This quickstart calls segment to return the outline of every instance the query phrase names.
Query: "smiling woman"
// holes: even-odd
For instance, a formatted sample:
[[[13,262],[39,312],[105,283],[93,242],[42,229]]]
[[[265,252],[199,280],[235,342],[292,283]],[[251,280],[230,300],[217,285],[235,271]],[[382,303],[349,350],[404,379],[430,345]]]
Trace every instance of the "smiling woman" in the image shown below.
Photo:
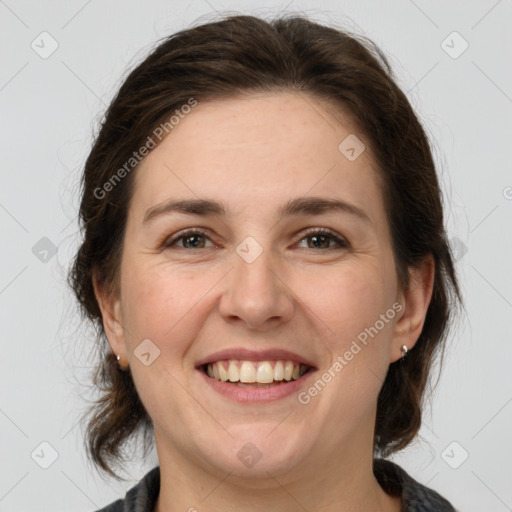
[[[97,326],[100,354],[95,381],[102,395],[89,412],[87,451],[98,468],[117,478],[114,468],[121,466],[123,445],[135,434],[144,433],[145,454],[155,440],[159,464],[121,499],[102,510],[115,511],[228,510],[243,502],[243,511],[454,511],[448,500],[411,478],[400,466],[384,458],[410,444],[421,426],[421,409],[432,364],[444,347],[451,314],[461,300],[444,228],[441,194],[427,136],[404,94],[398,89],[386,58],[371,41],[296,16],[267,21],[249,16],[234,16],[177,33],[164,41],[130,74],[113,101],[85,165],[80,213],[84,236],[69,277],[84,314]],[[142,147],[152,144],[131,172],[118,173]],[[158,138],[172,115],[172,132]],[[116,174],[115,186],[104,188]]]

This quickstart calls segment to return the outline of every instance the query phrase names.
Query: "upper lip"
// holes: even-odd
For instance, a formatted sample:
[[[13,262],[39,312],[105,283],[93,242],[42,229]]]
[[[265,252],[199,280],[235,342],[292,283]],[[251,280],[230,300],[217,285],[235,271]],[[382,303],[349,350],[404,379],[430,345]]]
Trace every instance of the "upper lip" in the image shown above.
[[[312,362],[297,354],[287,350],[279,349],[271,349],[260,351],[250,350],[243,348],[233,348],[216,352],[205,357],[196,362],[196,369],[206,364],[212,363],[223,360],[237,360],[260,361],[288,360],[315,368]]]

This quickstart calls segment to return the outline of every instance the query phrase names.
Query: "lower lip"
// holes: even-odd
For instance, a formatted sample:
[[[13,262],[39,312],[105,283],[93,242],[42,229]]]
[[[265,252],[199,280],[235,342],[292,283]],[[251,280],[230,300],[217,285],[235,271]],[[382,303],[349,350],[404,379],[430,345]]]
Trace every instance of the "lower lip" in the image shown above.
[[[232,383],[223,382],[210,377],[203,370],[199,369],[198,370],[211,388],[217,392],[233,400],[241,403],[264,402],[270,402],[285,398],[298,393],[300,389],[314,372],[311,369],[297,380],[275,385],[268,388],[252,388],[242,387]]]

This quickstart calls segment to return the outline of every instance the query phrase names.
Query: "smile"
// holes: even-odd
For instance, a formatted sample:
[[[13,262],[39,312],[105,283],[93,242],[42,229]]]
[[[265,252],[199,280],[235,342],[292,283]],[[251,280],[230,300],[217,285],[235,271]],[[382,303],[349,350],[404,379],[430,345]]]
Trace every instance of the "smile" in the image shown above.
[[[209,377],[222,382],[236,383],[241,386],[245,384],[250,384],[254,385],[246,387],[255,387],[259,385],[266,387],[298,379],[308,371],[309,366],[291,361],[263,361],[257,362],[253,361],[225,360],[204,365],[204,370]]]
[[[207,363],[197,369],[210,389],[222,396],[239,403],[246,404],[277,401],[292,396],[296,396],[309,378],[315,373],[316,368],[288,360],[266,361],[223,360],[212,363]]]

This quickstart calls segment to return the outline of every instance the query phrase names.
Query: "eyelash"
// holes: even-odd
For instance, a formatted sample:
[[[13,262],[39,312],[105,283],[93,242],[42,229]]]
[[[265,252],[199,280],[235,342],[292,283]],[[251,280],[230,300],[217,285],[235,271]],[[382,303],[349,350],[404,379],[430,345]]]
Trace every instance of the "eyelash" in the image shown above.
[[[306,238],[314,236],[322,236],[327,237],[336,242],[340,246],[339,249],[348,249],[350,246],[346,240],[338,236],[330,230],[317,228],[311,228],[305,232],[300,240],[301,241]],[[198,228],[193,228],[180,233],[172,238],[164,242],[163,249],[169,249],[178,241],[193,235],[199,235],[209,238],[206,232]],[[180,249],[190,249],[192,248],[180,247]],[[322,250],[331,250],[334,248],[329,248],[327,249],[319,249]],[[314,248],[306,248],[310,250],[318,250]],[[198,248],[202,250],[206,248]]]

